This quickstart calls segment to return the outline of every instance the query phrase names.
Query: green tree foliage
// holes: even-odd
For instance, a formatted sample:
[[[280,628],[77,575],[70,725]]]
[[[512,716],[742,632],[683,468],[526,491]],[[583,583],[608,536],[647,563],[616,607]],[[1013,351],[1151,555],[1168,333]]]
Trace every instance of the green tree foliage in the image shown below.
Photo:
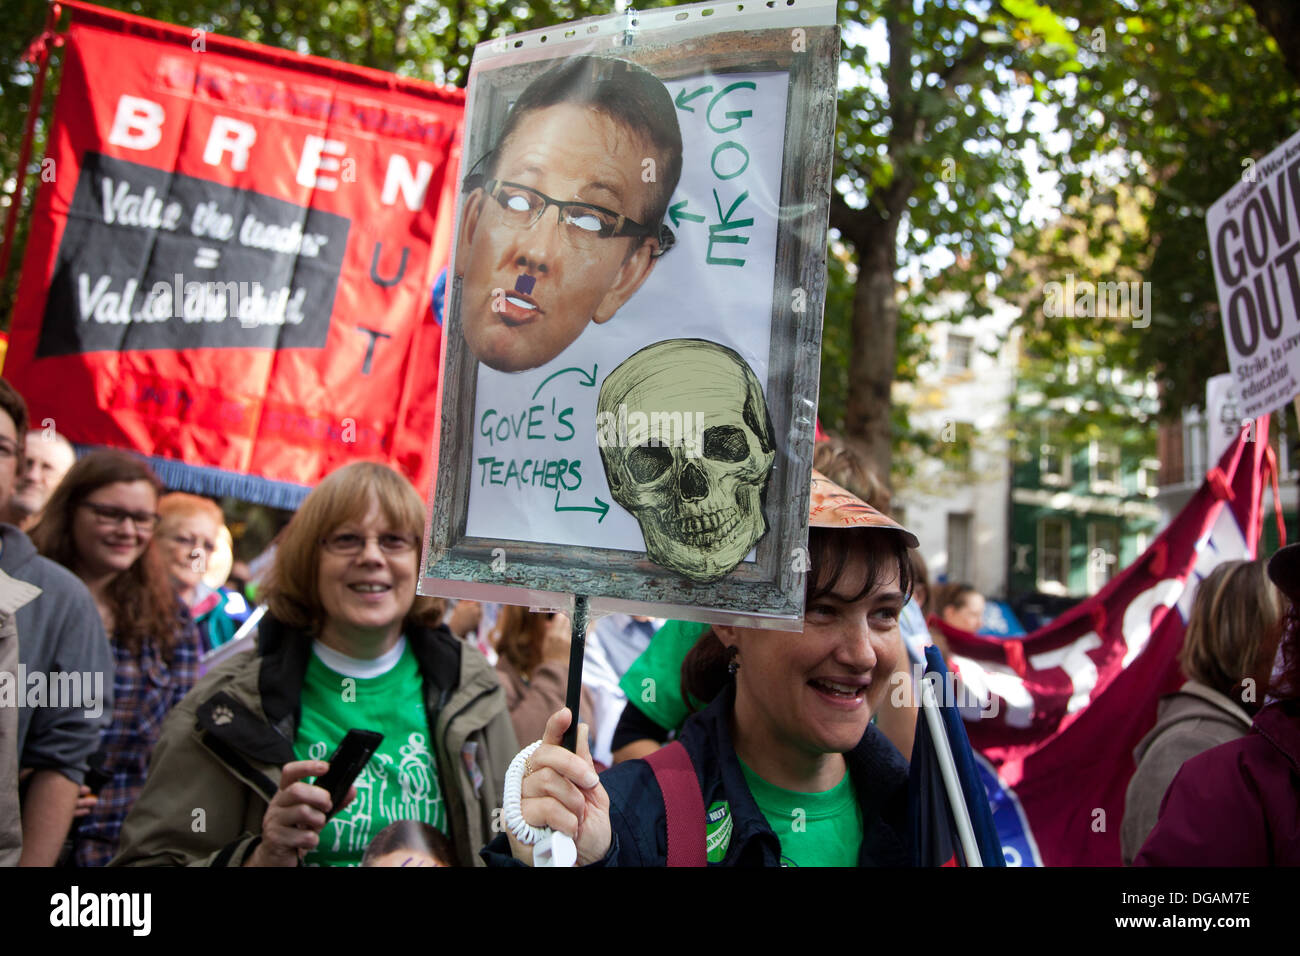
[[[1127,466],[1156,454],[1154,421],[1158,405],[1148,386],[1156,377],[1138,356],[1151,317],[1138,265],[1124,259],[1125,251],[1139,245],[1148,230],[1144,210],[1150,206],[1152,192],[1144,186],[1132,192],[1124,186],[1102,196],[1087,194],[1070,199],[1062,216],[1021,242],[1007,269],[1022,281],[1014,301],[1021,308],[1018,386],[1009,422],[1016,445],[1033,451],[1044,423],[1056,437],[1078,448],[1094,440],[1118,447]]]
[[[830,222],[855,253],[857,268],[851,308],[847,315],[828,312],[827,324],[848,323],[852,341],[844,419],[845,431],[862,440],[881,473],[889,474],[899,418],[889,399],[899,357],[894,343],[911,338],[914,320],[942,292],[961,291],[973,314],[987,312],[988,277],[1003,270],[1031,185],[1022,147],[1039,136],[1027,128],[1013,98],[1042,89],[1074,60],[1076,41],[1049,9],[1029,0],[911,4],[889,0],[846,0],[839,9],[848,21],[881,23],[888,57],[881,58],[867,33],[846,28],[844,59],[857,83],[840,88],[837,180]],[[919,279],[900,306],[900,267],[912,266]]]
[[[1251,164],[1300,128],[1300,89],[1273,39],[1247,4],[1150,0],[1133,13],[1129,4],[1091,0],[1054,0],[1053,7],[1079,25],[1079,61],[1068,75],[1049,84],[1070,144],[1060,163],[1062,208],[1087,212],[1058,221],[1047,244],[1036,234],[1024,237],[1035,246],[1033,275],[1038,283],[1062,279],[1067,271],[1080,272],[1080,240],[1091,260],[1092,280],[1119,279],[1125,270],[1151,283],[1150,327],[1087,316],[1058,317],[1041,327],[1041,309],[1026,308],[1023,321],[1038,324],[1040,354],[1064,356],[1072,343],[1106,340],[1108,361],[1138,374],[1156,372],[1165,416],[1204,402],[1205,379],[1229,370],[1204,220],[1207,207],[1250,170]],[[1123,195],[1134,197],[1143,228],[1125,229],[1104,221]],[[1294,57],[1300,36],[1282,36]],[[1031,280],[1021,286],[1041,297],[1041,288]]]

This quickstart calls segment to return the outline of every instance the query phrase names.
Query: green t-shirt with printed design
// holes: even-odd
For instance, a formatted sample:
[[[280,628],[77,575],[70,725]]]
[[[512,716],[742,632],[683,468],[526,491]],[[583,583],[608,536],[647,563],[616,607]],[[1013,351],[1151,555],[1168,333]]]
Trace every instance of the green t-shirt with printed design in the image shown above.
[[[761,778],[741,761],[741,767],[753,798],[781,843],[781,862],[783,866],[816,867],[856,867],[864,834],[861,811],[849,773],[832,789],[818,793],[803,793],[774,786]]]
[[[351,728],[370,730],[384,734],[383,742],[355,780],[358,796],[324,825],[318,847],[306,855],[305,864],[333,866],[358,865],[370,840],[388,824],[403,819],[424,821],[446,833],[447,821],[431,744],[419,665],[408,645],[394,666],[382,675],[366,678],[349,677],[327,666],[314,652],[308,664],[301,697],[301,721],[294,743],[295,758],[327,760]]]

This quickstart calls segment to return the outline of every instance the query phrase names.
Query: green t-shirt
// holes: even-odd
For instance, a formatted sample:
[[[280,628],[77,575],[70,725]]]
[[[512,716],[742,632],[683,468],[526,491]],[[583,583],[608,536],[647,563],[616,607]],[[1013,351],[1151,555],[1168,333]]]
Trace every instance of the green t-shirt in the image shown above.
[[[356,779],[357,795],[353,802],[326,823],[317,849],[305,856],[307,865],[358,865],[370,840],[388,824],[403,819],[425,821],[445,833],[447,829],[446,809],[440,790],[436,762],[431,751],[421,677],[415,657],[403,638],[391,652],[374,661],[352,660],[316,642],[306,673],[301,698],[301,721],[294,744],[295,758],[327,760],[350,728],[371,730],[384,734],[384,741]]]
[[[856,867],[864,834],[861,812],[849,772],[833,789],[818,793],[803,793],[774,786],[761,778],[741,761],[742,770],[752,795],[781,844],[783,866]]]
[[[689,652],[709,626],[701,623],[669,620],[652,638],[648,647],[636,660],[620,680],[620,686],[629,701],[667,731],[678,730],[691,713],[681,693],[680,680],[682,664]]]

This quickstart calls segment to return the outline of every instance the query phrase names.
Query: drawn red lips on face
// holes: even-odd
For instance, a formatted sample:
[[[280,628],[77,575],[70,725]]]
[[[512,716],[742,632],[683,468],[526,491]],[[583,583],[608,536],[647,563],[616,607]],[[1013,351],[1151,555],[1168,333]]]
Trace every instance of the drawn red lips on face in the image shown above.
[[[530,294],[517,290],[501,293],[498,310],[505,324],[512,327],[522,326],[536,320],[544,314],[537,302]]]
[[[516,278],[514,289],[508,292],[502,289],[495,290],[495,300],[492,308],[501,315],[503,323],[511,327],[517,327],[530,323],[542,315],[543,311],[531,294],[536,282],[536,277],[525,273],[519,273]]]

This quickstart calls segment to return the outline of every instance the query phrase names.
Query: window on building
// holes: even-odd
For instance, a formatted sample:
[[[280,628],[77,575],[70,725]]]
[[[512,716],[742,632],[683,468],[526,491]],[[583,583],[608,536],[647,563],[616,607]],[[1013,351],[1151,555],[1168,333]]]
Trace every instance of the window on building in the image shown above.
[[[1203,416],[1194,408],[1183,413],[1183,481],[1198,485],[1204,478],[1209,467],[1207,463],[1208,449],[1207,424]]]
[[[946,421],[941,431],[940,436],[942,441],[941,454],[944,464],[948,469],[964,473],[971,471],[975,430],[972,422]]]
[[[1137,472],[1137,488],[1138,494],[1148,497],[1156,497],[1158,490],[1160,462],[1154,459],[1144,459],[1141,463]]]
[[[1088,529],[1088,594],[1097,594],[1118,571],[1120,546],[1118,526],[1112,522],[1090,522]]]
[[[958,582],[970,581],[972,577],[971,544],[971,532],[973,517],[971,513],[949,513],[947,519],[947,573],[949,581]]]
[[[974,345],[974,340],[973,336],[950,333],[947,337],[947,354],[945,363],[949,371],[965,371],[971,368]]]
[[[1094,491],[1106,491],[1114,493],[1122,493],[1120,452],[1118,446],[1111,443],[1093,441],[1090,447],[1090,458],[1091,468],[1090,483]]]
[[[1067,486],[1071,483],[1071,456],[1069,446],[1052,435],[1047,425],[1042,425],[1039,453],[1039,470],[1041,484]]]
[[[1037,586],[1040,591],[1056,594],[1066,594],[1068,590],[1070,566],[1069,557],[1069,526],[1067,520],[1052,518],[1043,518],[1038,523],[1037,572]]]
[[[1288,414],[1287,406],[1283,405],[1276,410],[1277,427],[1275,432],[1270,432],[1270,445],[1276,441],[1279,464],[1279,478],[1283,480],[1300,480],[1300,456],[1295,437],[1297,424],[1294,418]]]

